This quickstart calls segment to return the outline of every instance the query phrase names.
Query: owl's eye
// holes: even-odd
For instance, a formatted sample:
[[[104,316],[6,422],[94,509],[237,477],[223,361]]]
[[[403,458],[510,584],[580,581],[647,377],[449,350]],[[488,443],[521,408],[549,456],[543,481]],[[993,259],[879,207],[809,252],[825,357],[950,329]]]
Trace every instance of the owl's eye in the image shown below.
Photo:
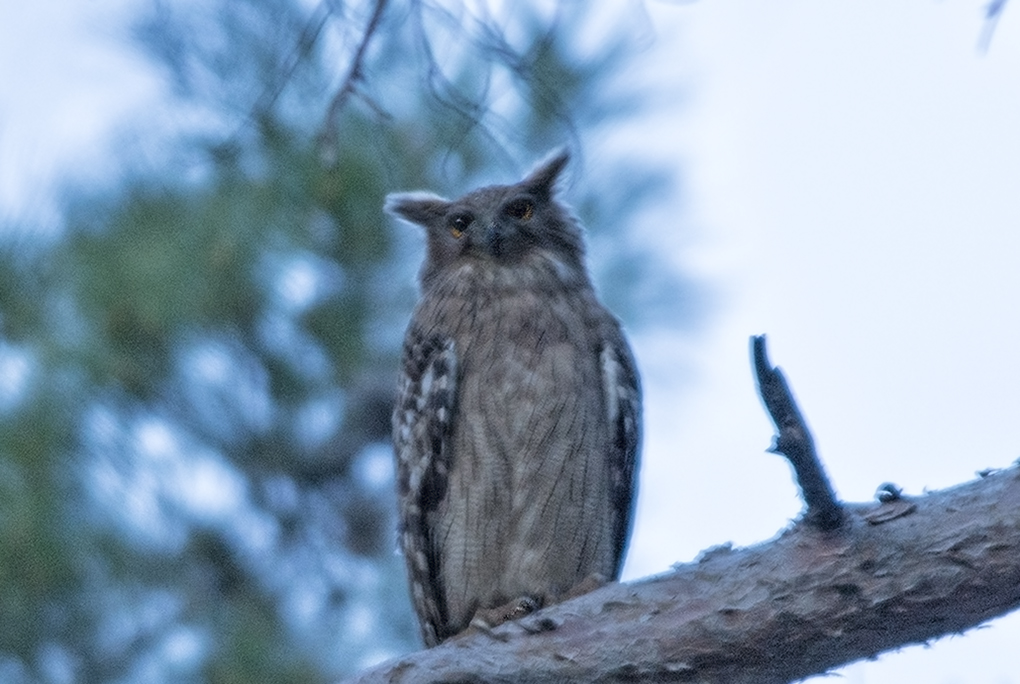
[[[467,214],[455,214],[449,221],[449,229],[454,238],[458,239],[461,237],[473,220],[471,216]]]
[[[526,221],[532,218],[534,211],[534,204],[530,199],[524,198],[518,198],[511,201],[505,206],[504,211],[508,216],[518,220]]]

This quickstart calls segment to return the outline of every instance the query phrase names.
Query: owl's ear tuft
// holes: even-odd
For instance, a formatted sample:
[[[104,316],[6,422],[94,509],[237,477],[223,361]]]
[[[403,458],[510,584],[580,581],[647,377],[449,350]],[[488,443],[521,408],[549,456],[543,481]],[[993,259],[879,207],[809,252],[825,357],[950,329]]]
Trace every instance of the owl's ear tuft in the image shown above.
[[[564,147],[554,152],[526,177],[522,183],[531,192],[538,196],[547,197],[552,195],[557,179],[569,160],[570,156],[569,150]]]
[[[450,202],[438,196],[427,193],[397,193],[388,195],[385,202],[384,208],[387,213],[413,223],[424,226],[430,225],[445,215]]]

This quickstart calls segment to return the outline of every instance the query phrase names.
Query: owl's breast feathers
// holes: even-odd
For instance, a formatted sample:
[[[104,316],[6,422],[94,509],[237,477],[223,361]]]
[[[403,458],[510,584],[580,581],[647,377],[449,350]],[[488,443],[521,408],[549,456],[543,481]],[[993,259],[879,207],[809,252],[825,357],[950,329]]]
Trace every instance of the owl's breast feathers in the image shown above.
[[[401,502],[402,542],[410,570],[413,596],[429,646],[464,628],[476,608],[496,605],[520,595],[555,596],[592,573],[617,578],[631,524],[640,423],[640,394],[634,361],[615,318],[599,304],[583,272],[573,281],[560,263],[547,259],[531,268],[479,268],[470,263],[430,284],[417,308],[405,341],[404,365],[394,423]]]

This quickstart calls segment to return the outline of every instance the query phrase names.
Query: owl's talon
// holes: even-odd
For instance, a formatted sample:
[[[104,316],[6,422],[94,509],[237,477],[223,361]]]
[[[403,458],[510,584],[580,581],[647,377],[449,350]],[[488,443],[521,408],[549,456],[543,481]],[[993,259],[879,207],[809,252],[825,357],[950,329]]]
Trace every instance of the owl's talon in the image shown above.
[[[564,601],[581,596],[596,590],[604,586],[610,582],[608,578],[599,573],[592,573],[573,586],[558,598],[558,602]]]
[[[552,631],[559,628],[561,622],[552,618],[543,616],[535,616],[535,617],[522,620],[519,623],[522,628],[530,634],[537,634]]]
[[[505,634],[497,634],[494,630],[495,625],[491,625],[483,618],[476,615],[471,621],[466,629],[457,636],[463,636],[474,633],[479,633],[484,634],[490,638],[499,641],[507,641],[510,637]]]
[[[495,627],[506,622],[519,619],[534,612],[543,606],[543,601],[539,598],[528,596],[522,596],[497,607],[489,608],[481,608],[477,610],[471,622],[471,626],[490,630]]]

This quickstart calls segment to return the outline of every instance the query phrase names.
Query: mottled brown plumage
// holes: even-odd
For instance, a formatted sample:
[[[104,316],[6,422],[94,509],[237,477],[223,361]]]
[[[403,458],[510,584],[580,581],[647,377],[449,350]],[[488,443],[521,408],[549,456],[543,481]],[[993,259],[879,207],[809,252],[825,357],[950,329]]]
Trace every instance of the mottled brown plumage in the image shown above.
[[[582,236],[575,218],[554,198],[554,184],[568,157],[560,152],[517,185],[484,187],[452,202],[421,193],[388,197],[388,211],[425,228],[428,254],[421,272],[422,295],[406,333],[403,366],[393,424],[400,500],[401,544],[407,561],[413,600],[426,644],[432,646],[467,627],[477,611],[517,602],[522,609],[556,600],[593,574],[612,580],[618,576],[631,525],[639,438],[640,390],[633,358],[616,319],[597,300],[584,266]]]

